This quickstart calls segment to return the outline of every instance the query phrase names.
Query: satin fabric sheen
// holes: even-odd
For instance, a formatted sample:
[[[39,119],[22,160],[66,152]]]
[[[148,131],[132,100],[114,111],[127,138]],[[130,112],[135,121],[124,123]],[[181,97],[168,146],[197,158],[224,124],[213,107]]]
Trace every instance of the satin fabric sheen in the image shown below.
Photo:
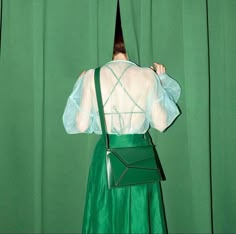
[[[106,167],[105,158],[106,152],[104,140],[103,141],[102,135],[95,148],[91,163],[88,179],[86,199],[83,222],[82,233],[133,233],[161,233],[167,233],[167,231],[161,192],[159,183],[155,183],[128,187],[117,188],[109,190],[107,184]],[[110,136],[110,144],[114,147],[118,147],[140,145],[145,145],[150,139],[141,134],[120,135],[120,142],[117,137]]]

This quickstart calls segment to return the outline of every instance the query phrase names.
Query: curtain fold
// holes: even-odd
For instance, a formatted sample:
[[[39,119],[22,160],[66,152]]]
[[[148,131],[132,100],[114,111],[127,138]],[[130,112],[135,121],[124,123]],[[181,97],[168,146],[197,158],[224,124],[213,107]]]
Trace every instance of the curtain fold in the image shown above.
[[[62,116],[67,99],[77,78],[82,71],[102,65],[111,59],[112,55],[115,26],[117,0],[88,0],[84,1],[66,0],[0,0],[1,45],[0,64],[0,222],[0,233],[80,233],[81,228],[88,170],[91,156],[97,137],[93,135],[67,135],[62,124]],[[235,145],[234,140],[236,109],[234,94],[235,81],[233,68],[236,55],[235,47],[236,35],[236,18],[234,11],[236,4],[235,0],[128,0],[119,0],[122,28],[129,59],[142,66],[150,66],[154,62],[163,63],[167,69],[167,73],[178,81],[183,89],[179,104],[182,113],[173,126],[164,133],[151,131],[168,180],[162,184],[169,233],[236,233],[236,211],[235,206],[236,186],[234,182],[235,162]]]
[[[45,24],[45,4],[44,0],[40,1],[32,1],[32,24],[31,28],[32,36],[32,46],[31,57],[27,59],[32,59],[32,71],[33,75],[31,79],[33,80],[32,88],[33,100],[32,106],[33,130],[33,136],[32,134],[33,143],[32,147],[33,149],[33,153],[32,158],[34,159],[33,172],[33,185],[34,183],[33,191],[34,205],[33,209],[34,213],[33,217],[34,231],[37,232],[43,232],[43,219],[44,185],[45,181],[44,172],[44,136],[45,126],[44,120],[45,114],[44,110],[45,100],[45,50],[44,52],[45,42],[44,32]]]
[[[236,15],[235,17],[236,2],[232,0],[223,1],[219,0],[208,0],[209,18],[210,62],[211,79],[210,83],[211,103],[211,138],[212,160],[213,203],[214,229],[215,233],[236,233],[236,199],[236,184],[234,179],[236,168],[235,149],[235,137],[236,127],[235,123],[236,117],[236,100],[234,96],[236,84],[236,81],[234,77],[234,70],[236,58],[236,49],[235,45],[236,37]]]

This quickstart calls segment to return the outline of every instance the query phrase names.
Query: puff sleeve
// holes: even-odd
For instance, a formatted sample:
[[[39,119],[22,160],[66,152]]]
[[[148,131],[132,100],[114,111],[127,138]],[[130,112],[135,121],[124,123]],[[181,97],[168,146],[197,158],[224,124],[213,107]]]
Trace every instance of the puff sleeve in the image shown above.
[[[93,131],[94,112],[93,103],[92,98],[93,100],[93,95],[92,91],[93,79],[94,70],[91,69],[84,74],[79,77],[74,86],[72,92],[69,97],[66,104],[62,119],[63,119],[63,124],[67,133],[69,134],[84,133],[92,133]]]
[[[149,118],[150,126],[162,132],[169,126],[180,113],[178,108],[176,104],[180,96],[181,90],[179,84],[165,73],[160,75],[154,74],[155,78],[155,82],[154,82],[149,101],[149,114],[148,112]]]

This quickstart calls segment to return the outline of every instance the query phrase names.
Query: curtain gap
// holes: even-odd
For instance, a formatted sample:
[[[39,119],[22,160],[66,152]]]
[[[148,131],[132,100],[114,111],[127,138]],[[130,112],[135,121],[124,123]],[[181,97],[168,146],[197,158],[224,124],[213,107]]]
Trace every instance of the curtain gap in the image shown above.
[[[207,42],[208,52],[207,50],[208,58],[208,75],[209,81],[208,79],[209,89],[209,130],[209,168],[210,186],[210,199],[211,225],[211,232],[214,233],[214,221],[213,202],[213,190],[212,171],[212,159],[211,140],[211,99],[211,78],[210,59],[210,40],[209,19],[209,5],[208,0],[206,0],[206,22],[207,38]]]
[[[120,10],[120,5],[119,0],[117,2],[116,18],[115,33],[116,36],[117,34],[118,33],[122,33],[121,21]]]
[[[122,26],[121,21],[120,9],[120,5],[119,0],[117,2],[116,18],[115,29],[114,40],[113,47],[115,43],[115,40],[118,40],[116,39],[120,40],[120,39],[124,41]],[[124,44],[125,46],[125,43]]]

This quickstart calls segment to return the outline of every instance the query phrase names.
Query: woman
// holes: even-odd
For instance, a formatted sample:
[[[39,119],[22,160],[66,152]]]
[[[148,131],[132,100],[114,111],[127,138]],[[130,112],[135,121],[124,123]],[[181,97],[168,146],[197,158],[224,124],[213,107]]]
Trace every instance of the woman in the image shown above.
[[[118,136],[140,134],[147,132],[150,126],[162,132],[168,127],[179,114],[179,110],[175,104],[179,98],[180,94],[180,88],[177,82],[168,76],[163,65],[156,63],[151,68],[142,68],[129,61],[122,38],[117,38],[114,45],[113,60],[101,67],[100,76],[104,110],[107,129],[107,133]],[[156,183],[119,188],[109,190],[107,185],[105,155],[105,144],[101,138],[95,148],[90,168],[87,187],[86,205],[84,210],[83,233],[167,233],[164,215],[164,212],[159,183]],[[67,103],[63,117],[63,123],[68,134],[81,133],[89,133],[102,134],[94,84],[94,68],[83,73],[77,81]]]

